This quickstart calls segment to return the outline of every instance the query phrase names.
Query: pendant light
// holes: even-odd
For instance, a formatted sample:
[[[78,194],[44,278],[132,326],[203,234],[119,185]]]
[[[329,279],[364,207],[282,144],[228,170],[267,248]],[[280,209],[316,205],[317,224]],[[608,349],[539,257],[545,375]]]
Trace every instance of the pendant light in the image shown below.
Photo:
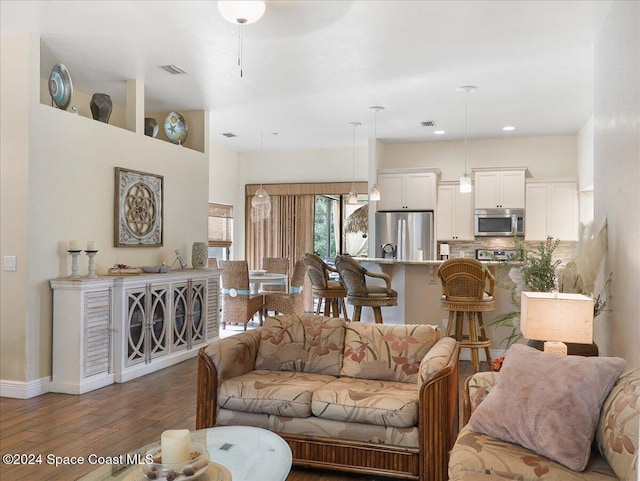
[[[457,89],[457,91],[465,94],[465,106],[464,141],[464,175],[460,179],[460,189],[459,187],[461,193],[468,193],[472,191],[471,179],[467,173],[467,100],[468,94],[474,92],[478,88],[475,86],[462,86]]]
[[[384,107],[380,106],[373,106],[368,109],[374,112],[374,152],[377,152],[377,148],[376,144],[377,140],[377,113],[385,109]],[[370,191],[369,196],[369,201],[379,201],[381,197],[381,193],[377,184],[375,182]]]
[[[251,201],[252,206],[251,215],[253,221],[262,221],[270,218],[271,206],[270,197],[266,190],[263,187],[262,183],[263,173],[262,169],[263,157],[263,139],[264,135],[262,132],[260,135],[260,186],[256,191]],[[278,135],[275,132],[272,136]]]
[[[353,173],[352,180],[352,187],[348,194],[347,204],[358,204],[358,194],[355,185],[355,128],[362,124],[359,122],[350,122],[350,125],[352,125],[352,169]]]
[[[238,51],[238,66],[240,70],[240,76],[243,76],[242,58],[243,42],[243,26],[256,22],[263,16],[266,8],[264,1],[252,0],[238,1],[218,1],[218,10],[223,17],[230,22],[239,26]]]

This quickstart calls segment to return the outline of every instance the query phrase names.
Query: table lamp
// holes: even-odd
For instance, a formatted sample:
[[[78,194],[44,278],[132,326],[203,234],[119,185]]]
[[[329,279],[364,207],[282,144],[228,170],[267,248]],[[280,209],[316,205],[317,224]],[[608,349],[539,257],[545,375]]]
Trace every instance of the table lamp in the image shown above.
[[[567,346],[564,342],[586,344],[592,344],[593,320],[593,298],[579,294],[563,293],[525,292],[521,292],[521,312],[520,329],[524,337],[534,340],[544,341],[544,351],[567,355]]]

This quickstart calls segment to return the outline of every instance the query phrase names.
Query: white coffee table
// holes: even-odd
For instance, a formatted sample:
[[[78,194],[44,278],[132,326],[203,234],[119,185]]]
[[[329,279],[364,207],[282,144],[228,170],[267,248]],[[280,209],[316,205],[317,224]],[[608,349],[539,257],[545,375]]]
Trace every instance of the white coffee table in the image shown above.
[[[242,426],[223,426],[195,431],[191,433],[191,441],[206,446],[212,461],[226,467],[231,473],[233,481],[285,481],[290,471],[292,464],[292,453],[287,443],[279,436],[267,430],[259,428]],[[114,475],[112,466],[101,466],[84,477],[79,481],[132,481],[144,481],[138,465],[120,468]],[[139,452],[146,451],[143,447]]]

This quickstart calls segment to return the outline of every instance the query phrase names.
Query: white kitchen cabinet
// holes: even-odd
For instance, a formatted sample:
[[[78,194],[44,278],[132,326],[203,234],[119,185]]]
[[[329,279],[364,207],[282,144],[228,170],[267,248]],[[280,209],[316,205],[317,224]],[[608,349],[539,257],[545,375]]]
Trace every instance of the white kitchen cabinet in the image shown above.
[[[473,193],[460,193],[458,182],[443,182],[438,185],[437,193],[438,191],[436,215],[436,230],[437,240],[441,241],[462,240],[474,241],[473,208]]]
[[[436,204],[436,195],[437,171],[413,171],[411,172],[380,172],[378,175],[378,184],[381,194],[381,199],[377,203],[377,211],[425,210],[435,210]]]
[[[533,241],[545,240],[548,236],[565,241],[577,241],[579,233],[579,216],[578,185],[577,181],[564,179],[556,180],[529,180],[526,185],[526,210],[525,239]]]
[[[53,328],[53,371],[49,391],[79,394],[116,382],[124,382],[195,356],[199,347],[218,336],[220,276],[221,269],[186,269],[162,274],[143,274],[138,276],[86,278],[76,279],[63,278],[50,280],[54,295]]]
[[[525,180],[527,168],[513,168],[515,169],[496,170],[474,169],[475,189],[475,209],[516,208],[525,208]]]

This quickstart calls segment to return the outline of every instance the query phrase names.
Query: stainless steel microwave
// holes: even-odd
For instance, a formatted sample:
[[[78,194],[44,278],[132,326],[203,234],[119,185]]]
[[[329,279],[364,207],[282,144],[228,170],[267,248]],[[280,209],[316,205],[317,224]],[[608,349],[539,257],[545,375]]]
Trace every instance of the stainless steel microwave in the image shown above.
[[[475,209],[475,236],[524,236],[525,230],[525,209]]]

